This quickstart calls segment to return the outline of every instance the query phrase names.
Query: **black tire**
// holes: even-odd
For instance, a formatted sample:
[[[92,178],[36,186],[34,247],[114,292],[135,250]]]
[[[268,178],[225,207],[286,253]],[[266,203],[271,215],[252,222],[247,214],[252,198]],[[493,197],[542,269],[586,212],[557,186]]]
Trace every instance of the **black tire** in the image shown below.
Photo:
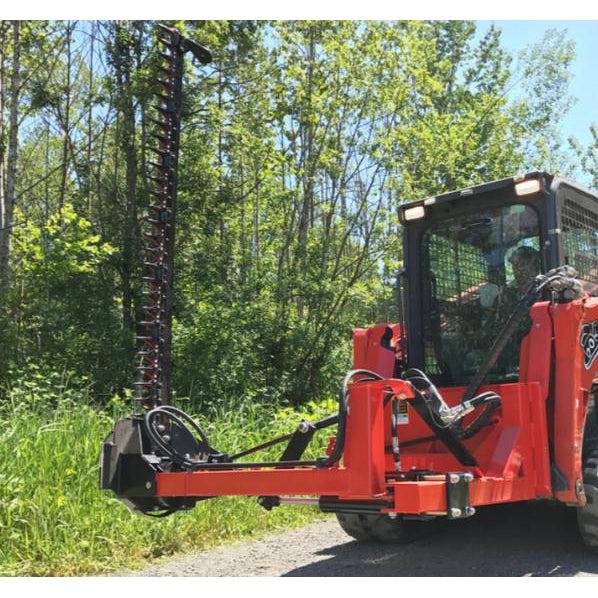
[[[342,529],[350,536],[359,541],[381,542],[386,543],[405,544],[435,530],[434,521],[405,520],[398,516],[393,519],[385,514],[358,514],[336,513],[337,519]]]
[[[596,401],[596,396],[598,393],[598,388],[592,387],[587,407],[587,414],[584,428],[583,443],[583,458],[584,464],[594,450],[598,448],[598,415]]]
[[[581,536],[587,547],[593,552],[598,553],[598,446],[592,451],[590,451],[584,462],[583,473],[584,490],[587,502],[585,506],[578,509],[577,514],[578,525]]]
[[[577,516],[579,531],[584,542],[591,551],[598,553],[598,421],[596,405],[596,390],[595,386],[591,391],[584,431],[583,444],[583,476],[584,490],[587,502],[584,507],[577,509]]]

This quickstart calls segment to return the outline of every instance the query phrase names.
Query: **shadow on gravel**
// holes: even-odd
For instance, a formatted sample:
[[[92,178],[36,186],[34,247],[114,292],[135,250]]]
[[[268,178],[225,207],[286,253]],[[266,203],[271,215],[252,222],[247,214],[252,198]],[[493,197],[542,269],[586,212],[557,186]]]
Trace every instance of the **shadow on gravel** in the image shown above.
[[[472,519],[449,522],[444,530],[403,546],[384,545],[351,541],[329,548],[316,554],[330,558],[289,571],[286,576],[570,576],[578,574],[598,574],[598,557],[585,549],[577,531],[575,511],[560,505],[539,502],[534,504],[501,505],[482,509]]]

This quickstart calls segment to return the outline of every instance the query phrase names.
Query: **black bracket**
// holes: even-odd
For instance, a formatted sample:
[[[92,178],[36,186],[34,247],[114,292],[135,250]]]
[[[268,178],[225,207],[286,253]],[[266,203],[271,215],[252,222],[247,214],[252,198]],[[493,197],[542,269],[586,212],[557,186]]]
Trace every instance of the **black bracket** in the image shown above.
[[[197,497],[156,497],[156,474],[160,469],[160,458],[152,453],[149,440],[143,427],[143,419],[137,415],[117,421],[113,430],[103,443],[100,458],[100,489],[113,491],[121,501],[134,511],[147,515],[162,516],[183,509],[188,509],[194,506],[198,499]]]
[[[172,41],[174,44],[178,43],[184,51],[190,51],[197,60],[204,65],[212,62],[212,54],[208,49],[188,38],[184,36],[176,29],[171,28],[159,23],[158,26],[161,30],[170,34]]]
[[[280,462],[291,461],[296,461],[300,460],[302,456],[318,428],[312,423],[306,420],[302,420],[291,437],[288,444],[280,458]],[[280,504],[279,496],[260,496],[257,501],[262,507],[269,511]],[[285,464],[278,466],[284,468]]]
[[[432,416],[428,407],[421,393],[417,391],[412,399],[406,399],[435,435],[461,464],[467,467],[477,466],[478,464],[475,458],[467,448],[449,428],[440,426]]]
[[[472,516],[475,512],[475,508],[471,507],[470,500],[469,484],[473,478],[472,473],[446,473],[447,519],[460,519]]]

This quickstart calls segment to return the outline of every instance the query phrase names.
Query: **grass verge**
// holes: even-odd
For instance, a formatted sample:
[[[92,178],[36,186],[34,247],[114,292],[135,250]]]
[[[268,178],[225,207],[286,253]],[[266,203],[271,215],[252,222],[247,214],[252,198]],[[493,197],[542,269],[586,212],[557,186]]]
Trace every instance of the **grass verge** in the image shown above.
[[[146,518],[132,513],[109,493],[98,490],[98,456],[101,443],[112,427],[114,419],[128,413],[132,409],[120,399],[113,400],[107,409],[100,410],[90,404],[84,392],[58,380],[35,380],[20,383],[19,387],[10,389],[0,409],[0,538],[0,575],[89,575],[137,567],[150,559],[192,550],[201,550],[230,540],[261,535],[267,531],[304,524],[322,516],[313,509],[298,507],[281,507],[269,513],[257,505],[255,499],[235,498],[217,498],[198,503],[194,509],[160,520]],[[310,404],[304,413],[258,406],[247,402],[233,409],[222,409],[211,416],[211,423],[198,415],[198,420],[206,429],[213,445],[222,450],[233,451],[267,440],[276,434],[290,431],[301,417],[318,418],[334,411],[334,401],[322,405]],[[314,453],[322,454],[326,434],[322,434],[319,446],[314,446]],[[277,447],[264,457],[276,459],[282,448]]]

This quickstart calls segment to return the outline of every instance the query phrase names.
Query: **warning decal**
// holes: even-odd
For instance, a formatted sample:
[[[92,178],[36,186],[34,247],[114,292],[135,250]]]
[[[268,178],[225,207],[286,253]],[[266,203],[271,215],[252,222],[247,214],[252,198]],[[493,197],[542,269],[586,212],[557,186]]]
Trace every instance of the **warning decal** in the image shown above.
[[[405,424],[409,424],[409,418],[408,403],[405,401],[399,401],[398,416],[397,423],[398,425]]]

